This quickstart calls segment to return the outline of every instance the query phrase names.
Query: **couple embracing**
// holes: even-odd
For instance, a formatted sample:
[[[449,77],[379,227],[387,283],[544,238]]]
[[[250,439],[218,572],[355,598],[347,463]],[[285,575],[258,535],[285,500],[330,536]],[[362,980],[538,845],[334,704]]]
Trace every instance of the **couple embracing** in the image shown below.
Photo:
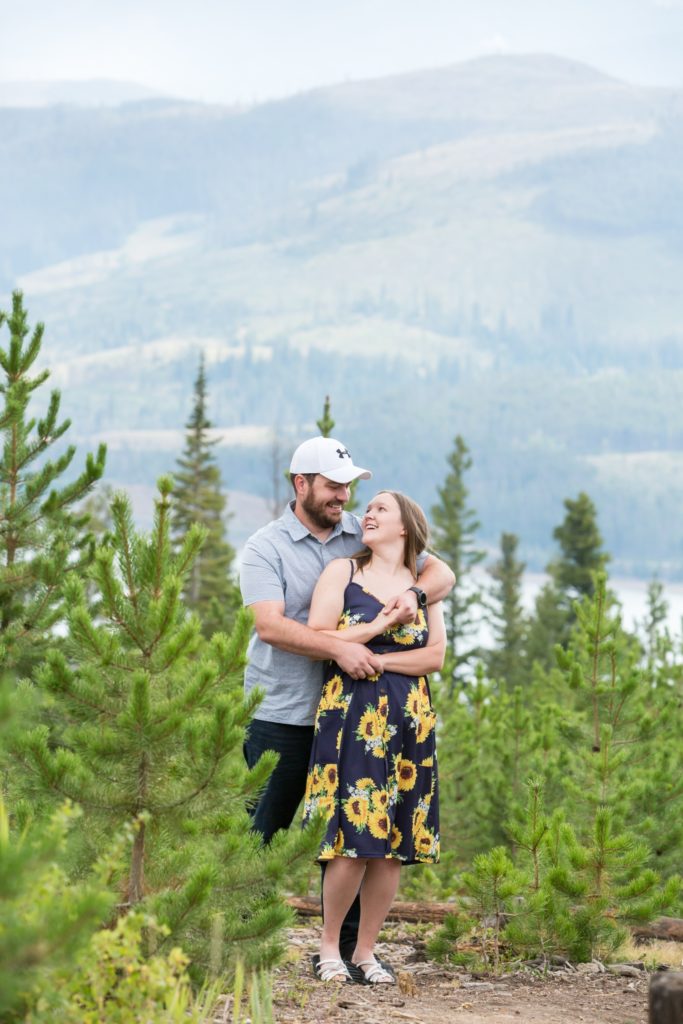
[[[426,675],[443,666],[445,631],[440,602],[453,587],[454,577],[447,565],[426,552],[428,525],[420,507],[398,491],[381,491],[371,499],[361,520],[343,510],[353,481],[373,474],[355,465],[347,447],[332,438],[315,437],[295,450],[289,471],[295,497],[280,517],[250,537],[243,553],[240,581],[244,603],[252,608],[256,622],[245,677],[245,690],[259,686],[266,692],[245,742],[245,756],[251,768],[265,750],[276,750],[280,760],[253,812],[253,827],[268,843],[276,831],[289,826],[304,795],[304,819],[322,812],[328,826],[318,855],[323,871],[323,926],[319,955],[313,958],[319,980],[388,985],[395,980],[391,967],[376,960],[374,946],[397,889],[402,865],[437,862],[439,856],[438,791],[434,717]]]

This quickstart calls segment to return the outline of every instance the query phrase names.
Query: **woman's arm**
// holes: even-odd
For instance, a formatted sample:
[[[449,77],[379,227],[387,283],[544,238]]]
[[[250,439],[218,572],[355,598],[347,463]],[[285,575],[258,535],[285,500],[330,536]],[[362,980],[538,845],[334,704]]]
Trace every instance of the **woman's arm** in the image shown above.
[[[412,650],[385,653],[379,655],[383,670],[408,675],[421,675],[440,670],[443,666],[445,654],[446,636],[442,602],[429,606],[428,612],[429,618],[429,640],[425,647]]]
[[[337,630],[337,626],[343,611],[344,592],[349,581],[350,568],[348,559],[336,559],[329,563],[319,578],[312,597],[307,626],[317,631],[347,642],[365,643],[386,630],[399,621],[397,614],[386,616],[383,611],[379,612],[375,619],[367,623],[361,623]]]

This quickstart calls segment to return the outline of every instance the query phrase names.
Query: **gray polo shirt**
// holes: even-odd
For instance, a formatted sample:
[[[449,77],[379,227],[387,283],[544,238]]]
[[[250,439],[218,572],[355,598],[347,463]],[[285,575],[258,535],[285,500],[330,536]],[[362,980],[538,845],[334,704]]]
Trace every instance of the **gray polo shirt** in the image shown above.
[[[347,511],[323,543],[312,535],[294,513],[292,504],[286,508],[281,517],[259,530],[247,542],[241,559],[240,584],[244,605],[265,601],[284,601],[286,617],[305,624],[308,618],[312,594],[321,572],[332,559],[355,555],[362,547],[360,521]],[[256,712],[256,719],[295,725],[312,725],[322,687],[324,663],[278,649],[264,642],[254,632],[248,648],[249,661],[245,674],[245,691],[249,692],[256,686],[262,687],[267,694]]]

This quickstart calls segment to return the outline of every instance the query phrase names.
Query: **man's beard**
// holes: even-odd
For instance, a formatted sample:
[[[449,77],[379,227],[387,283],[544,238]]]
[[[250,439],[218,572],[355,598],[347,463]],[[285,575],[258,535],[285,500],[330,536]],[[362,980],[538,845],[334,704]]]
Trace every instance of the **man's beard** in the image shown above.
[[[339,516],[331,513],[327,506],[329,503],[315,498],[312,490],[302,499],[302,507],[309,517],[316,525],[322,529],[333,527],[339,522]]]

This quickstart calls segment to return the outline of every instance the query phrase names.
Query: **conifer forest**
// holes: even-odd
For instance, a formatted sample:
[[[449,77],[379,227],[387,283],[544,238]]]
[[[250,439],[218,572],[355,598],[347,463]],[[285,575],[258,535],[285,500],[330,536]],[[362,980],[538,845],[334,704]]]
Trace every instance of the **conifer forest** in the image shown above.
[[[245,730],[258,708],[260,694],[243,695],[242,679],[253,618],[240,599],[224,481],[214,454],[208,408],[211,377],[199,359],[183,448],[157,481],[152,529],[142,532],[134,521],[130,497],[107,484],[107,450],[78,451],[49,376],[49,325],[34,324],[19,291],[0,317],[2,463],[0,473],[0,908],[0,1022],[208,1021],[219,999],[232,992],[235,1020],[272,1021],[270,972],[283,958],[294,913],[288,899],[319,894],[316,860],[321,822],[280,834],[264,849],[250,830],[248,807],[274,768],[275,754],[248,770],[242,752]],[[426,955],[435,962],[501,973],[512,962],[564,958],[574,964],[617,959],[633,928],[683,914],[680,874],[683,818],[683,637],[668,626],[666,592],[656,579],[649,585],[647,615],[636,629],[624,628],[600,528],[600,510],[586,492],[568,493],[558,511],[546,581],[530,613],[522,605],[521,537],[503,531],[495,560],[485,553],[467,483],[473,462],[465,436],[456,435],[429,513],[433,550],[451,566],[458,582],[444,604],[448,639],[444,669],[430,679],[437,713],[442,858],[439,865],[405,869],[399,899],[449,905],[451,913],[427,935]],[[319,432],[333,435],[334,397],[315,396]],[[492,639],[482,648],[476,623],[487,621]]]

